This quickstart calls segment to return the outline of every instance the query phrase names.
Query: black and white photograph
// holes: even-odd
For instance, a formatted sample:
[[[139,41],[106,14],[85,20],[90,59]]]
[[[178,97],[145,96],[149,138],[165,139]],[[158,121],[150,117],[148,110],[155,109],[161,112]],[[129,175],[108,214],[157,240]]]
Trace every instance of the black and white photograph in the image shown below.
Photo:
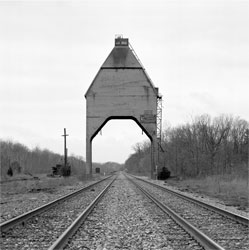
[[[0,250],[221,250],[249,250],[249,7],[249,0],[0,0],[0,232]]]

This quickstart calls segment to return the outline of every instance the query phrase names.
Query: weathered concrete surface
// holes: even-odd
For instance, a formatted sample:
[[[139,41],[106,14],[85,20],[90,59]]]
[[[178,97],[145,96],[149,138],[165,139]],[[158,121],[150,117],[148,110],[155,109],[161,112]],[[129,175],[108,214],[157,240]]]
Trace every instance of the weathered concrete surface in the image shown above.
[[[129,46],[115,46],[98,72],[87,92],[85,96],[87,101],[86,152],[86,160],[88,173],[92,175],[92,140],[109,119],[133,119],[140,126],[150,139],[152,144],[152,153],[151,172],[153,173],[156,163],[156,157],[155,157],[157,148],[156,129],[157,100],[158,92],[148,77],[140,63],[133,53]]]

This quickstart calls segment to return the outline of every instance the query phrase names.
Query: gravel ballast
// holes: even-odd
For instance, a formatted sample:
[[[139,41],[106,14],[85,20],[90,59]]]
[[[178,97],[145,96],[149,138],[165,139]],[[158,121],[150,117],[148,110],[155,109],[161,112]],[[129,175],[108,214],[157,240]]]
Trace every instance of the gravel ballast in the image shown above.
[[[188,250],[186,249],[197,250],[203,248],[174,222],[170,217],[166,215],[155,205],[141,194],[142,193],[121,174],[117,179],[102,200],[95,208],[84,223],[70,241],[66,249],[115,249],[160,249],[164,250],[181,249]]]

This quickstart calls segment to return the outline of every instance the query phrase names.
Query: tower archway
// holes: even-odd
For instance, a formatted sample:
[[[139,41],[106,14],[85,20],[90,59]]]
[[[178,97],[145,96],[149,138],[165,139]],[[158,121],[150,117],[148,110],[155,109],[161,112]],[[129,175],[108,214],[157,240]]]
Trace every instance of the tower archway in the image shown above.
[[[150,139],[137,124],[134,120],[128,119],[111,119],[106,123],[96,136],[92,139],[92,150],[93,170],[93,174],[94,172],[95,163],[104,164],[108,162],[112,162],[120,164],[124,164],[129,158],[129,157],[135,153],[142,147],[150,146]],[[146,172],[148,175],[148,171],[150,171],[150,155],[148,155],[146,163]],[[149,150],[147,149],[147,155]]]

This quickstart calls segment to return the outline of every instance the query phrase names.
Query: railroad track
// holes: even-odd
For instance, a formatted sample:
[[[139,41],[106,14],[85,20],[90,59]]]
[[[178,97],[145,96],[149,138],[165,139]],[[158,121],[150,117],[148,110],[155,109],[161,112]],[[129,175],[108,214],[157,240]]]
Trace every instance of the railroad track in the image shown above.
[[[200,201],[196,199],[189,197],[156,184],[146,180],[136,177],[136,181],[138,181],[143,188],[158,199],[162,201],[163,205],[165,205],[174,212],[179,214],[188,221],[194,226],[207,235],[225,249],[237,250],[249,249],[249,227],[248,229],[249,222],[248,218],[241,216],[211,205]]]
[[[87,210],[83,212],[80,216],[48,250],[63,249],[119,249],[145,249],[184,250],[188,249],[195,250],[205,249],[191,234],[180,226],[166,213],[160,209],[153,199],[144,196],[137,184],[132,183],[122,173],[112,184],[108,191],[103,195],[92,203]],[[212,249],[222,249],[213,242]]]
[[[1,234],[0,249],[47,249],[52,243],[71,223],[92,201],[96,197],[98,196],[105,186],[110,184],[113,178],[111,176],[92,184],[62,197],[51,202],[26,213],[4,222],[0,226]]]
[[[103,188],[103,186],[96,196],[93,202],[84,208],[80,207],[81,212],[72,218],[66,223],[60,224],[60,230],[56,226],[56,220],[54,220],[54,213],[49,216],[46,221],[53,220],[53,224],[50,230],[54,237],[50,237],[49,241],[46,241],[46,236],[41,239],[47,243],[43,245],[37,243],[37,239],[31,238],[35,235],[29,235],[29,230],[22,234],[22,227],[16,227],[14,237],[9,239],[15,242],[17,238],[30,239],[34,244],[26,244],[18,245],[17,249],[47,249],[51,250],[60,249],[96,249],[100,250],[109,249],[141,249],[184,250],[189,249],[193,250],[208,249],[244,249],[247,245],[239,245],[243,248],[231,248],[230,244],[226,247],[216,242],[217,239],[212,237],[213,235],[206,236],[203,230],[193,225],[193,219],[200,219],[197,210],[188,218],[183,214],[181,214],[182,218],[174,211],[166,206],[162,201],[164,191],[139,180],[119,174],[119,176]],[[15,244],[9,245],[6,242],[8,238],[8,233],[13,236],[13,230],[8,230],[5,236],[5,244],[0,249],[15,249]],[[67,217],[69,213],[75,210],[77,206],[71,207],[66,206],[63,213],[64,217]],[[40,238],[47,228],[45,225],[45,228],[34,229]],[[31,218],[31,226],[36,223],[36,217]],[[214,230],[219,230],[214,224]],[[235,223],[241,225],[240,221]],[[191,224],[187,221],[191,219]]]

